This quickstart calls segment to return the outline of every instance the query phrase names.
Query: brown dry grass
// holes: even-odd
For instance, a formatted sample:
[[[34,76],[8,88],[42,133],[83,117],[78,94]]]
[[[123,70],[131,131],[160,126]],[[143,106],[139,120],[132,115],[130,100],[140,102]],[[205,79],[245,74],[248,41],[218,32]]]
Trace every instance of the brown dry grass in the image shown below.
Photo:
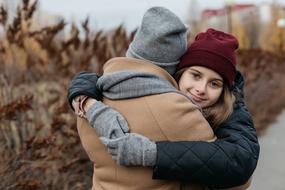
[[[246,79],[245,88],[245,96],[249,109],[253,116],[256,127],[259,135],[263,134],[266,130],[265,129],[272,123],[285,107],[285,88],[284,90],[285,82],[285,57],[283,52],[273,53],[260,50],[252,50],[248,51],[239,51],[239,67]]]
[[[84,31],[83,38],[79,36],[79,30],[78,26],[73,25],[68,38],[64,39],[60,38],[66,23],[62,21],[55,25],[34,30],[31,26],[37,2],[31,3],[25,0],[22,8],[18,9],[17,16],[11,24],[7,23],[7,13],[4,8],[0,8],[0,22],[4,29],[4,35],[0,40],[0,140],[0,174],[1,178],[0,189],[51,189],[55,190],[70,189],[87,189],[91,187],[92,166],[81,145],[76,131],[75,118],[68,106],[66,98],[67,86],[73,75],[79,71],[86,70],[102,73],[102,64],[112,57],[124,55],[126,49],[134,33],[128,34],[122,26],[108,32],[100,31],[92,33],[89,28],[87,18],[80,26]]]
[[[122,26],[107,32],[101,31],[91,32],[88,26],[88,18],[81,25],[84,31],[84,37],[79,37],[79,28],[73,25],[68,39],[59,38],[66,24],[64,20],[55,25],[34,30],[31,26],[33,15],[37,4],[24,0],[24,7],[18,10],[17,16],[11,24],[7,23],[7,13],[4,8],[0,8],[0,23],[4,28],[5,34],[0,40],[0,174],[1,178],[0,189],[51,189],[56,190],[69,189],[87,189],[91,187],[92,166],[82,148],[76,131],[75,118],[68,106],[66,98],[67,85],[75,73],[84,70],[102,73],[102,64],[111,57],[123,56],[135,32],[128,34]],[[240,68],[246,76],[246,97],[249,108],[253,115],[259,133],[271,122],[284,106],[284,66],[284,57],[259,50],[239,51]]]

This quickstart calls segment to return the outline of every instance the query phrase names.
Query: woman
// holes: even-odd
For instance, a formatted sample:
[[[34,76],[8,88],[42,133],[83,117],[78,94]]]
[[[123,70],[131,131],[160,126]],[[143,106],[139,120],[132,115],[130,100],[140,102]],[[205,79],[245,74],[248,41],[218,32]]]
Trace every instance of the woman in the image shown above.
[[[235,47],[235,38],[233,38],[226,35],[227,38],[223,38],[223,42],[228,41],[223,45],[231,50],[230,51],[225,50],[226,55],[229,51],[230,52],[225,58],[229,58],[230,62],[225,62],[224,59],[221,63],[222,69],[219,71],[216,67],[213,70],[209,69],[210,65],[202,65],[202,63],[195,62],[191,63],[197,66],[193,66],[185,72],[178,72],[178,78],[180,73],[181,78],[179,82],[181,91],[188,92],[187,88],[195,88],[190,86],[195,83],[191,83],[189,87],[187,78],[193,79],[204,78],[199,82],[203,81],[204,86],[210,87],[204,84],[210,84],[212,88],[216,93],[213,99],[203,97],[205,93],[202,88],[199,90],[195,89],[197,94],[191,92],[190,97],[203,108],[210,122],[214,126],[220,126],[215,131],[222,130],[228,130],[237,137],[241,133],[233,131],[230,127],[232,126],[223,128],[219,125],[231,114],[232,104],[230,103],[225,104],[220,97],[226,97],[231,103],[233,100],[231,94],[227,88],[228,86],[230,89],[235,75],[235,63],[233,51],[236,47]],[[235,173],[242,171],[237,168],[232,167],[224,169],[223,167],[219,168],[221,160],[210,161],[213,163],[207,163],[213,171],[217,170],[219,172],[214,172],[214,175],[221,179],[222,178],[218,176],[224,176],[223,172],[226,170],[231,169],[232,174],[227,172],[227,176],[233,177],[234,176],[239,176],[239,179],[232,179],[228,181],[224,180],[220,180],[217,182],[213,179],[208,179],[209,176],[199,177],[198,178],[199,174],[193,175],[194,171],[189,169],[189,167],[192,163],[190,158],[186,163],[190,163],[185,168],[190,175],[181,177],[179,174],[181,174],[181,168],[179,168],[180,171],[176,173],[173,178],[180,180],[185,180],[193,182],[201,182],[205,185],[216,187],[225,187],[230,186],[239,185],[245,182],[252,173],[256,165],[256,158],[252,159],[252,157],[258,155],[258,144],[256,140],[256,135],[252,124],[250,116],[246,118],[242,118],[238,128],[240,128],[240,124],[249,125],[249,129],[253,135],[253,138],[247,138],[250,140],[244,142],[249,143],[250,149],[254,147],[254,152],[247,155],[248,159],[252,162],[248,170],[242,170],[248,172],[242,177]],[[229,155],[238,160],[240,158],[244,159],[243,155],[239,156],[232,152],[232,148],[233,150],[242,152],[241,148],[239,143],[230,143],[223,139],[224,140],[218,140],[212,143],[202,142],[161,142],[157,143],[158,155],[158,162],[160,161],[160,153],[161,147],[166,148],[159,145],[167,144],[167,147],[174,145],[177,147],[182,145],[182,147],[186,144],[190,145],[191,143],[196,145],[200,147],[212,147],[216,146],[214,152],[218,155],[224,155],[228,152],[233,153]],[[134,160],[130,160],[125,161],[120,159],[128,158],[121,155],[125,152],[119,152],[128,148],[128,142],[134,142],[139,140],[141,142],[145,142],[150,141],[149,140],[139,135],[127,135],[124,137],[118,138],[114,140],[103,139],[106,143],[115,157],[119,163],[124,163],[128,164],[128,162],[134,165],[153,165],[156,163],[150,162],[144,163],[134,162]],[[197,41],[192,44],[189,49],[193,48],[197,43],[199,47],[203,44],[208,44],[209,42],[209,35],[215,34],[215,38],[223,33],[213,30],[208,30],[206,33],[200,34],[200,40],[197,35]],[[162,167],[156,167],[155,172],[159,174],[154,177],[169,179],[172,176],[162,175],[160,177],[159,171],[164,167],[165,168],[170,167],[166,163],[166,167],[162,166]],[[145,155],[151,152],[156,154],[156,151],[148,151],[141,155],[136,155],[135,154],[136,160],[141,160],[146,161],[145,159],[137,159],[141,156],[145,158],[154,157]],[[84,109],[87,111],[91,106],[90,105],[95,102],[89,99],[88,100],[86,106]],[[183,67],[191,66],[187,63],[182,61],[178,68],[183,69]],[[215,58],[214,54],[210,53],[209,55],[203,55],[204,59],[212,58],[211,59]],[[207,152],[203,151],[203,155],[207,154],[207,156],[211,155],[213,158],[213,152],[207,150]],[[243,107],[238,110],[245,115],[247,114]],[[203,35],[206,36],[206,41],[203,43],[201,41]],[[222,113],[220,107],[224,108],[227,104],[226,111]],[[149,144],[153,149],[153,143],[140,143],[144,145]],[[191,54],[194,52],[201,52],[195,47]],[[195,151],[199,154],[200,149],[196,150],[193,149],[191,152],[195,152]],[[206,77],[206,81],[204,77],[206,74],[210,74],[211,77]],[[220,118],[214,112],[215,108],[217,110],[216,113],[220,114]],[[219,105],[215,102],[221,102],[221,106],[216,106]],[[214,38],[212,43],[214,44],[217,39]],[[232,122],[231,125],[235,126],[236,122]],[[173,154],[170,151],[170,155],[175,155],[175,150]],[[221,44],[216,44],[215,49]],[[224,65],[225,67],[230,66],[226,69],[223,69]],[[199,88],[203,87],[203,85],[198,85]],[[192,149],[188,147],[190,146],[184,146],[188,149]],[[227,163],[229,161],[225,160],[223,162]],[[244,165],[244,163],[237,163],[241,165]],[[138,148],[145,147],[143,146],[138,146]],[[157,162],[157,166],[161,165]],[[256,142],[251,142],[252,139]],[[175,159],[170,159],[174,162]],[[192,164],[195,165],[195,160]],[[149,147],[145,149],[150,150]],[[114,146],[115,145],[119,145],[118,147]],[[212,48],[212,46],[206,48]],[[202,52],[208,52],[203,50]],[[183,57],[187,57],[187,53],[186,55]],[[86,101],[80,101],[83,103]],[[157,159],[151,159],[154,161]],[[215,164],[216,161],[219,164]],[[202,62],[205,63],[210,63],[208,62]],[[125,132],[124,129],[122,134]],[[228,47],[227,44],[231,46]],[[218,70],[219,72],[214,72]],[[212,100],[208,102],[207,100]],[[246,138],[241,138],[242,140]],[[217,166],[218,170],[215,168]],[[195,181],[195,176],[197,180]],[[225,150],[224,152],[221,150]]]
[[[219,58],[225,57],[234,60],[234,55],[228,54],[223,43],[220,38],[219,34],[217,34],[217,40],[221,42],[220,45],[212,45],[216,42],[206,33],[211,33],[211,29],[204,33],[198,34],[193,43],[188,49],[185,55],[182,57],[181,62],[178,66],[178,71],[176,75],[179,82],[180,89],[191,96],[206,112],[207,119],[215,129],[215,134],[219,140],[211,143],[179,142],[158,142],[157,147],[158,151],[156,164],[154,170],[154,179],[177,179],[187,181],[198,181],[203,184],[206,184],[213,187],[226,187],[231,184],[242,184],[237,181],[245,182],[255,169],[257,163],[259,152],[259,147],[251,116],[246,108],[243,97],[243,76],[238,72],[235,79],[235,85],[233,89],[231,83],[233,80],[229,73],[231,64],[218,65],[223,62]],[[212,91],[220,92],[221,81],[217,81],[206,80],[207,73],[204,72],[206,68],[210,69],[224,79],[224,88],[222,94],[215,104],[204,99],[205,93],[204,89],[211,88],[205,84],[212,85]],[[231,95],[233,92],[236,96],[236,101],[234,105],[234,112],[230,116],[231,104]],[[200,165],[193,164],[197,158],[202,161]],[[195,66],[202,66],[196,71]],[[178,159],[176,155],[184,155]],[[201,171],[194,173],[194,171],[198,171],[197,166]],[[177,159],[169,159],[169,155],[173,155],[170,157]],[[215,168],[220,168],[218,173]],[[209,154],[206,156],[203,150]],[[221,177],[217,176],[220,171]],[[222,108],[226,105],[226,109]]]

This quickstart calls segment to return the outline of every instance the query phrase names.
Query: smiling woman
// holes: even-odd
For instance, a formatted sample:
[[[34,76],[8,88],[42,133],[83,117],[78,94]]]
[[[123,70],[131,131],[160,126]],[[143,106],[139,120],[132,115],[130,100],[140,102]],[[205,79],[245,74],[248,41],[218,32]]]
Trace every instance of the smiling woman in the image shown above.
[[[223,84],[223,80],[221,76],[219,74],[212,70],[205,67],[197,66],[193,66],[188,69],[184,70],[184,71],[179,81],[179,86],[180,90],[193,99],[197,105],[198,105],[203,109],[211,106],[218,101],[219,98],[222,93],[224,85]]]

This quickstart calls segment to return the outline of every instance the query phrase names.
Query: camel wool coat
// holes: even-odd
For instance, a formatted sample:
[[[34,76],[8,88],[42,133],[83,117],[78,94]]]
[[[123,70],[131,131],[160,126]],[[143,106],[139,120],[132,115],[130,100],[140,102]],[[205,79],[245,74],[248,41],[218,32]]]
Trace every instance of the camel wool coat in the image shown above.
[[[186,97],[179,93],[172,92],[121,100],[111,100],[103,97],[103,102],[120,112],[128,122],[130,130],[148,137],[153,141],[161,141],[165,140],[174,141],[214,141],[215,137],[211,128],[196,105],[195,105]],[[78,117],[77,124],[77,128],[82,144],[90,159],[94,163],[93,184],[92,190],[125,190],[129,189],[134,190],[145,190],[149,189],[162,190],[176,190],[181,189],[181,183],[178,181],[152,180],[152,168],[148,167],[126,167],[117,165],[108,152],[106,148],[100,141],[96,134],[95,129],[90,127],[88,121]],[[151,63],[138,59],[121,57],[123,58],[114,58],[108,61],[104,66],[104,75],[120,71],[134,71],[151,73],[159,76],[170,82],[174,87],[178,88],[176,81],[163,69]],[[194,190],[202,189],[202,187],[191,185],[186,188]]]

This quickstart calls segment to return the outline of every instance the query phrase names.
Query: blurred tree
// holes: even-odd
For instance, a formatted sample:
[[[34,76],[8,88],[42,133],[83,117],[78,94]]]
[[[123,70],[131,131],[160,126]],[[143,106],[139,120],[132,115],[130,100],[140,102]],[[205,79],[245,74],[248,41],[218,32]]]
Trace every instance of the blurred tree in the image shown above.
[[[280,49],[281,40],[280,38],[281,34],[281,30],[277,25],[277,23],[278,19],[282,18],[282,15],[283,11],[281,5],[274,1],[271,5],[271,22],[268,22],[270,23],[264,25],[263,28],[262,34],[260,38],[260,45],[262,49],[269,51],[279,51]]]
[[[255,10],[257,11],[253,11],[249,14],[243,19],[243,23],[244,27],[248,42],[248,47],[246,48],[253,49],[258,48],[259,46],[259,39],[260,35],[261,23],[260,18],[259,11]]]
[[[249,49],[250,47],[249,37],[251,36],[247,35],[246,29],[244,25],[240,20],[235,17],[232,17],[234,25],[232,25],[232,34],[237,37],[237,38],[239,42],[239,49]]]

